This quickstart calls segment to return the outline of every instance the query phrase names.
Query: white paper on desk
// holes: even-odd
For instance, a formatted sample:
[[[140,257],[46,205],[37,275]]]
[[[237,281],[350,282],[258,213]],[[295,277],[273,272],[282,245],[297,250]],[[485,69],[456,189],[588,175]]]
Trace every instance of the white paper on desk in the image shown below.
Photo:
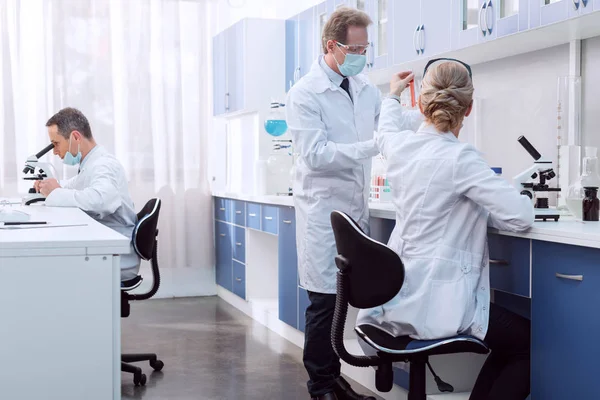
[[[0,223],[0,229],[6,230],[27,229],[39,229],[48,228],[67,227],[71,227],[86,226],[89,224],[56,224],[48,223],[44,225],[33,225],[35,224],[28,225],[22,224],[24,225],[10,225],[6,226]]]

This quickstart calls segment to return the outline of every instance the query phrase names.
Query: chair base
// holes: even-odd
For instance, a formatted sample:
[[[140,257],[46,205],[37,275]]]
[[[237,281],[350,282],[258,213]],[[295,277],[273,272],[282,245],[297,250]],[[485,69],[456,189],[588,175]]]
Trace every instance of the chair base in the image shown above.
[[[427,397],[426,392],[426,367],[427,357],[423,358],[413,359],[410,362],[409,387],[408,400],[426,400]]]
[[[132,373],[135,386],[144,386],[146,382],[147,378],[145,374],[143,374],[141,368],[128,363],[147,361],[149,361],[150,366],[156,371],[160,371],[164,368],[164,363],[160,360],[158,360],[157,355],[152,353],[143,353],[141,354],[122,354],[121,359],[121,371],[124,372]]]

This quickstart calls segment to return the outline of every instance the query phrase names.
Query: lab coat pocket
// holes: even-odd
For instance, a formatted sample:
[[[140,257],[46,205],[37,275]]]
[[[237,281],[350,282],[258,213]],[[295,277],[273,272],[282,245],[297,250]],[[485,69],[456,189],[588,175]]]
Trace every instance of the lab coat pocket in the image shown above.
[[[461,276],[458,280],[452,281],[444,281],[436,280],[432,281],[425,325],[427,339],[437,339],[455,336],[461,332],[464,318],[466,312],[468,299],[468,284],[465,276]]]

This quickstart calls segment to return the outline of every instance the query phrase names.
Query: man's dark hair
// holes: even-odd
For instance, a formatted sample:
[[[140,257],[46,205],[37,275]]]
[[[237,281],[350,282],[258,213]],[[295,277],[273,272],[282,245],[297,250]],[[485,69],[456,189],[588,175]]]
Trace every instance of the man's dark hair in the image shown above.
[[[56,125],[60,135],[69,140],[72,131],[78,131],[87,139],[92,139],[92,134],[89,122],[82,112],[77,109],[68,107],[61,110],[50,118],[46,123],[46,127]]]

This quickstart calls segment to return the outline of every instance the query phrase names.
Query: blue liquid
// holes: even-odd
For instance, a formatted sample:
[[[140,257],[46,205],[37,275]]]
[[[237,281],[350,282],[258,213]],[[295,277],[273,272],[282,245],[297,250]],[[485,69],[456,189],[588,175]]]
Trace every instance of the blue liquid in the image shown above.
[[[283,135],[287,130],[287,124],[285,120],[266,120],[265,123],[265,130],[271,135],[277,137]]]

